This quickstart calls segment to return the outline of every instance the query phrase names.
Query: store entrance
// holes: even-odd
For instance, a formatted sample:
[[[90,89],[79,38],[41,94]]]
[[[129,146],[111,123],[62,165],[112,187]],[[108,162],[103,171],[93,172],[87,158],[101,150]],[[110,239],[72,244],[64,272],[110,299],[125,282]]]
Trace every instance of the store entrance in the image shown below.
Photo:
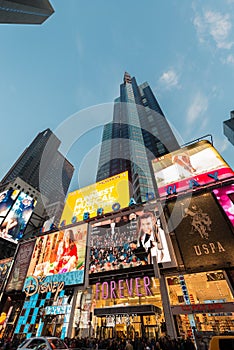
[[[41,335],[44,336],[53,336],[60,337],[61,335],[62,327],[64,320],[64,315],[49,315],[45,317],[44,324]]]
[[[136,336],[141,337],[146,337],[149,339],[153,338],[158,339],[159,334],[159,320],[161,313],[161,309],[153,305],[140,305],[136,306],[117,306],[98,309],[94,309],[94,315],[97,316],[96,328],[95,332],[98,339],[108,339],[112,338],[129,339],[134,340]]]

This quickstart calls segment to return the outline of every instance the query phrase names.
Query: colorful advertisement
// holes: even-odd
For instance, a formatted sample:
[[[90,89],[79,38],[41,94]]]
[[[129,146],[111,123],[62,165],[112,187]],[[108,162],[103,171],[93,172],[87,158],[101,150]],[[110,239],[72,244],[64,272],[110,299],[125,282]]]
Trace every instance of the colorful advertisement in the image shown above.
[[[30,264],[28,269],[27,276],[32,276],[38,279],[45,278],[42,282],[59,282],[63,281],[66,285],[76,285],[85,283],[84,282],[87,236],[88,224],[86,223],[80,225],[74,226],[68,229],[62,230],[42,236],[37,238]]]
[[[175,232],[177,240],[186,268],[197,268],[201,266],[214,267],[221,268],[234,265],[234,259],[233,249],[234,241],[234,236],[231,228],[228,224],[223,214],[211,193],[205,193],[207,194],[198,195],[191,198],[185,198],[171,202],[167,206],[171,217],[168,220],[169,230]]]
[[[125,208],[129,206],[129,193],[128,172],[124,172],[114,176],[73,192],[69,193],[66,202],[65,207],[61,219],[60,225],[62,226],[84,220],[84,214],[88,218],[96,217],[98,214],[98,209],[100,213],[108,213],[112,212],[121,208]]]
[[[19,193],[19,190],[15,190],[11,189],[12,190],[7,190],[0,193],[0,224],[1,224],[5,217],[15,201],[15,200]]]
[[[143,209],[134,211],[127,215],[121,214],[115,218],[96,223],[92,225],[90,241],[90,263],[89,270],[90,274],[101,272],[110,271],[139,266],[147,265],[152,263],[152,257],[155,256],[158,263],[162,263],[171,262],[171,258],[165,233],[162,228],[161,223],[154,210]]]
[[[234,228],[234,184],[231,184],[231,185],[223,187],[213,190],[213,192],[218,201],[222,207],[233,226]]]
[[[4,238],[10,240],[17,241],[23,237],[23,233],[30,218],[34,209],[36,202],[32,197],[22,191],[18,196],[10,211],[5,218],[0,227],[0,235]]]
[[[27,271],[30,263],[31,257],[35,243],[35,240],[32,241],[19,243],[19,246],[16,255],[15,261],[12,268],[7,284],[6,288],[6,292],[15,291],[13,290],[20,291],[21,291],[23,287],[24,281],[27,274]]]
[[[159,193],[161,197],[181,192],[185,192],[192,189],[198,189],[202,186],[234,176],[234,172],[232,170],[215,149],[208,141],[203,140],[161,157],[154,159],[152,162],[153,169]]]
[[[12,261],[13,258],[9,258],[1,260],[0,261],[0,290],[1,290],[6,279],[7,275],[8,272],[11,265]]]

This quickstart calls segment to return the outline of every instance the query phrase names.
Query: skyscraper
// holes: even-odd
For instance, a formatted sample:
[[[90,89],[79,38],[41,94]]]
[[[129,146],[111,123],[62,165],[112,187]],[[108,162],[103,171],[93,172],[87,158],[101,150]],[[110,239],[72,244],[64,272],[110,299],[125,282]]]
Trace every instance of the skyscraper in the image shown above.
[[[0,23],[17,24],[42,24],[49,16],[53,14],[54,10],[49,1],[47,0],[0,0]]]
[[[223,122],[223,130],[224,134],[233,145],[234,145],[234,111],[231,111],[230,114],[230,119],[227,120]]]
[[[115,100],[113,117],[113,121],[104,126],[98,170],[96,179],[98,181],[126,170],[128,170],[131,184],[131,192],[137,202],[144,202],[147,197],[147,193],[153,192],[153,187],[150,162],[154,159],[179,148],[179,145],[174,134],[159,105],[148,83],[137,85],[136,79],[125,72],[124,77],[124,81],[120,86],[120,96]]]
[[[73,166],[58,150],[61,142],[50,129],[46,129],[38,134],[29,146],[25,150],[3,178],[0,184],[2,186],[13,181],[18,177],[38,191],[39,191],[42,196],[46,197],[47,205],[60,202],[64,202],[74,170]]]

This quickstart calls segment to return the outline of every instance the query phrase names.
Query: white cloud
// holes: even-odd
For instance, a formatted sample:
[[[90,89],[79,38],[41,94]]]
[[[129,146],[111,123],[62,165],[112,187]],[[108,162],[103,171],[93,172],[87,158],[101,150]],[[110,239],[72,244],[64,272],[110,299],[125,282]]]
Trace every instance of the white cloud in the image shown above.
[[[214,146],[217,150],[219,153],[223,153],[226,149],[227,150],[230,145],[229,141],[227,141],[229,140],[225,138],[221,139],[217,137],[216,139],[215,137],[215,142]]]
[[[204,118],[204,114],[206,111],[208,107],[208,101],[207,97],[198,92],[194,97],[193,101],[192,102],[187,111],[187,124],[191,125],[192,124],[196,121],[201,118]]]
[[[234,54],[230,54],[226,57],[227,58],[223,60],[223,63],[232,64],[234,64]]]
[[[179,85],[179,80],[178,76],[174,70],[172,69],[171,69],[166,72],[164,72],[161,76],[159,80],[160,84],[162,84],[165,88],[170,89],[172,87],[178,87]]]
[[[219,12],[215,12],[210,10],[204,12],[203,15],[196,15],[193,22],[195,27],[197,31],[198,37],[201,43],[205,43],[211,36],[216,44],[217,48],[225,49],[229,49],[233,46],[234,42],[229,39],[231,33],[232,25],[229,14],[222,14]]]

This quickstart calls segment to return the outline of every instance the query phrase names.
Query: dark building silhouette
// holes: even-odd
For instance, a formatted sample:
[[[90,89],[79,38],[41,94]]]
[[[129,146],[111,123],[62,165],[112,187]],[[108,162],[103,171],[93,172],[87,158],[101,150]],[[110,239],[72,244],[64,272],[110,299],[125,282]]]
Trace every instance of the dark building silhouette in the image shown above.
[[[17,24],[41,24],[49,17],[53,14],[54,10],[49,1],[47,0],[0,0],[0,23]]]
[[[231,142],[234,146],[234,111],[231,111],[230,114],[230,119],[227,120],[223,122],[223,129],[224,135],[228,138],[229,142]]]

